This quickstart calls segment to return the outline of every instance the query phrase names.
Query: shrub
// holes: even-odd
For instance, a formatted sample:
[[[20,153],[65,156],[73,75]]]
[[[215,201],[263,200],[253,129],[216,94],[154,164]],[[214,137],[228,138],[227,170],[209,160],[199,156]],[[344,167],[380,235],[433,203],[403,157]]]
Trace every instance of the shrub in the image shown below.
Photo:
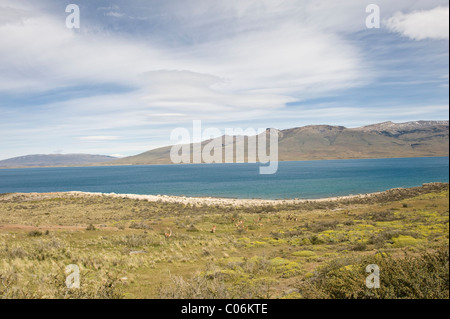
[[[290,261],[286,259],[280,257],[276,257],[270,260],[270,264],[275,267],[280,266],[282,266],[288,264]]]
[[[371,212],[363,214],[357,217],[359,219],[365,220],[369,220],[377,222],[393,221],[401,219],[401,217],[396,216],[392,211],[388,210],[387,211],[375,212]]]
[[[299,289],[302,296],[309,299],[321,298],[344,299],[368,299],[372,298],[383,299],[449,299],[449,252],[447,246],[431,253],[424,253],[419,256],[411,256],[406,254],[404,258],[395,258],[383,255],[379,255],[357,259],[352,258],[335,261],[320,269],[310,278],[303,281],[300,285]],[[369,263],[379,265],[380,273],[380,289],[370,289],[366,287],[365,282],[367,276],[366,267]]]
[[[316,221],[312,224],[310,224],[304,225],[308,228],[313,232],[318,233],[328,230],[335,229],[339,223],[339,222],[334,220],[332,221]]]
[[[152,229],[151,227],[142,222],[140,223],[132,223],[129,227],[129,228],[134,229],[141,229],[148,230]]]
[[[369,238],[368,243],[368,244],[372,244],[376,246],[378,248],[383,247],[387,243],[393,244],[394,242],[394,238],[402,237],[402,238],[406,237],[410,237],[414,239],[420,235],[418,234],[410,231],[392,230],[385,230],[381,232],[374,234]],[[400,242],[402,241],[400,238]]]
[[[39,237],[43,235],[44,234],[40,231],[34,230],[35,231],[30,231],[28,234],[28,236],[33,237]]]
[[[364,243],[358,243],[352,247],[351,248],[352,251],[363,251],[367,250],[367,245]]]
[[[312,251],[306,250],[302,251],[299,251],[295,252],[292,254],[293,256],[302,257],[311,257],[316,255],[316,253]]]
[[[191,224],[187,229],[188,232],[197,232],[200,230],[193,224]]]
[[[400,247],[414,246],[424,242],[424,240],[413,238],[415,237],[409,236],[400,235],[400,236],[391,239],[394,241],[393,247],[402,248]]]
[[[199,273],[188,279],[178,276],[172,276],[170,284],[160,286],[159,291],[160,298],[165,299],[255,299],[270,298],[272,287],[276,280],[268,278],[260,278],[252,279],[245,277],[239,277],[229,283],[224,280],[222,272],[217,272],[213,271],[208,273]]]
[[[321,244],[323,243],[321,239],[316,235],[312,235],[309,239],[312,245],[316,245]]]
[[[122,245],[127,247],[132,248],[144,247],[153,243],[145,234],[141,235],[135,234],[131,234],[120,238],[120,239],[116,241],[116,244]]]

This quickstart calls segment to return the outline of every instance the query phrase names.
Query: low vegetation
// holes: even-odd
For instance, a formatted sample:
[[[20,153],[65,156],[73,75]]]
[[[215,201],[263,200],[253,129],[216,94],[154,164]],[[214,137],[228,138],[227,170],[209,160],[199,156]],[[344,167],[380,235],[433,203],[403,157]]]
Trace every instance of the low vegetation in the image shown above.
[[[64,194],[43,195],[39,197],[20,194],[0,194],[0,298],[449,298],[449,227],[449,184],[431,184],[407,190],[393,190],[373,196],[337,201],[308,202],[292,205],[287,204],[245,207],[209,206],[144,201],[103,196],[79,196]],[[66,267],[73,264],[80,268],[81,289],[67,289],[66,284]],[[374,263],[380,268],[380,289],[366,288],[366,266]]]

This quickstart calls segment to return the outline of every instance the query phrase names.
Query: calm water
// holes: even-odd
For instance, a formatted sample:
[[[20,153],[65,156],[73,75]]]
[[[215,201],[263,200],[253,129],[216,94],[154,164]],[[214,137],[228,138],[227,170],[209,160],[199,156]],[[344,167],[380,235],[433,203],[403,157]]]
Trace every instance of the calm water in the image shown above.
[[[37,192],[78,191],[110,193],[155,194],[220,197],[277,199],[284,198],[319,198],[381,191],[398,187],[413,187],[429,182],[449,182],[449,157],[431,158],[377,159],[281,162],[277,173],[273,175],[259,175],[259,164],[228,164],[182,165],[134,166],[51,168],[5,169],[0,169],[0,193],[13,192]]]

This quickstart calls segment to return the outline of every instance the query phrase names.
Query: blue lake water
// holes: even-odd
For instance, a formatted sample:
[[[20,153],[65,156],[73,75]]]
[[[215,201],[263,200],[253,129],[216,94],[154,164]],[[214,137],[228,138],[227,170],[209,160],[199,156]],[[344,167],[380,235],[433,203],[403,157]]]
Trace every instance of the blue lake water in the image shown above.
[[[267,199],[306,198],[311,199],[374,192],[399,187],[415,187],[430,182],[449,182],[449,157],[434,157],[427,158],[375,159],[311,161],[280,162],[278,172],[273,175],[259,175],[260,164],[210,164],[131,166],[84,167],[50,168],[0,169],[0,193],[19,192],[40,192],[79,191],[108,193],[181,195],[190,196],[206,196],[236,198],[260,198]]]

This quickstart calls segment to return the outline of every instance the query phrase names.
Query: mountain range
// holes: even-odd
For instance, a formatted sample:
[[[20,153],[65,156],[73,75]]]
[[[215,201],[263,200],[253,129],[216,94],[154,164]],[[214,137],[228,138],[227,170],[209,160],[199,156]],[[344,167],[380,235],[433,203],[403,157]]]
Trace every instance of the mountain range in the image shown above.
[[[0,161],[0,168],[13,167],[38,167],[61,166],[69,166],[84,165],[108,162],[117,159],[114,157],[102,155],[78,154],[37,154],[35,155],[30,155],[17,157]]]
[[[279,161],[373,158],[416,157],[449,156],[449,121],[415,121],[403,123],[386,122],[355,128],[348,128],[341,126],[319,125],[306,126],[282,130],[277,130],[279,145]],[[167,146],[129,157],[118,159],[110,156],[81,154],[53,155],[29,155],[0,161],[0,167],[64,166],[83,165],[136,165],[159,164],[171,164],[170,153],[172,146]],[[232,141],[234,148],[247,144],[249,138],[242,136],[233,136]],[[224,136],[216,138],[222,141],[223,154],[226,146]],[[202,147],[213,140],[206,140],[201,143]],[[192,151],[194,144],[189,144]]]
[[[449,156],[449,121],[417,121],[415,122],[399,123],[387,122],[355,128],[348,128],[341,126],[320,125],[306,126],[282,130],[278,130],[279,150],[279,160],[284,161],[371,158],[416,157]],[[148,164],[171,164],[170,155],[171,146],[152,150],[138,155],[116,160],[115,164],[139,165]],[[247,143],[247,137],[234,137],[235,148],[242,143]],[[208,144],[211,140],[202,142],[202,145]],[[219,139],[225,140],[222,135]],[[227,146],[223,143],[223,147]]]

